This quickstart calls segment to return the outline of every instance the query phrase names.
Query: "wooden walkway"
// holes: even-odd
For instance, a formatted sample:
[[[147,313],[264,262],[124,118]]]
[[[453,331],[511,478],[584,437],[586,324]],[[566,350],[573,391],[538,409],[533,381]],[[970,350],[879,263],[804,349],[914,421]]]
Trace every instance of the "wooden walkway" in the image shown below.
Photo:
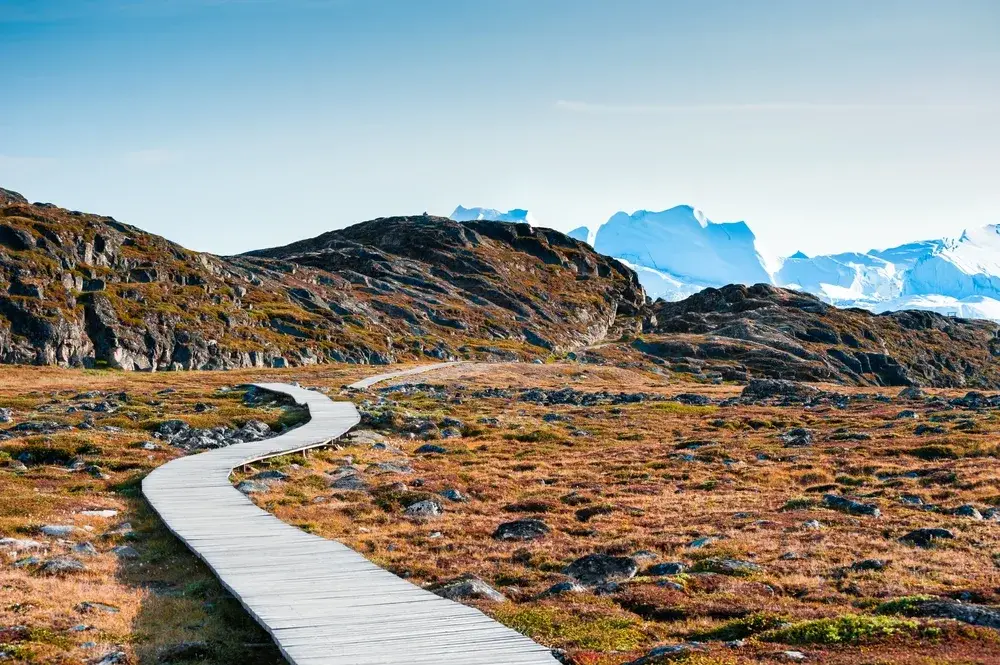
[[[351,402],[334,402],[320,393],[285,384],[254,384],[263,389],[287,394],[309,409],[311,421],[274,439],[235,445],[174,460],[152,471],[142,482],[143,493],[169,529],[212,569],[221,582],[272,637],[291,665],[556,665],[550,651],[470,607],[441,598],[383,570],[340,543],[301,531],[259,508],[230,484],[231,470],[243,464],[324,445],[359,423],[359,414]],[[441,364],[377,376],[352,384],[351,388],[364,389],[381,380],[438,368]]]

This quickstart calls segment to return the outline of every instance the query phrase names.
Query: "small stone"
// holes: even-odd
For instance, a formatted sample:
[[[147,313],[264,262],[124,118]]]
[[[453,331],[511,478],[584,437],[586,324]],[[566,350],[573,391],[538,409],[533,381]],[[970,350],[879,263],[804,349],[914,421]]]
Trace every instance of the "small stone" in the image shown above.
[[[356,473],[351,473],[342,475],[334,480],[330,484],[330,488],[335,490],[350,491],[366,491],[368,487],[366,481]]]
[[[593,553],[580,558],[574,561],[563,570],[564,574],[587,586],[596,586],[611,581],[632,579],[638,571],[638,566],[635,560],[630,557],[617,557],[601,553]]]
[[[27,539],[0,538],[0,549],[16,551],[41,549],[45,547],[45,544],[35,540]]]
[[[942,539],[954,539],[954,533],[949,530],[941,528],[921,528],[912,531],[903,536],[900,540],[902,542],[915,545],[922,547],[929,547],[935,540]]]
[[[572,581],[563,581],[553,585],[539,595],[539,598],[543,598],[562,595],[569,593],[579,593],[587,591],[585,587]]]
[[[853,571],[859,572],[874,571],[883,571],[891,565],[891,561],[882,559],[865,559],[852,563],[850,567]]]
[[[683,573],[687,568],[686,564],[679,562],[664,562],[649,567],[644,573],[644,575],[651,576],[662,576],[677,575]]]
[[[451,501],[456,502],[464,502],[468,500],[466,496],[457,489],[450,488],[442,491],[440,493],[441,496]]]
[[[708,546],[718,541],[716,537],[707,536],[696,539],[687,544],[688,549],[700,549]]]
[[[83,563],[73,557],[65,556],[55,557],[44,562],[41,567],[43,573],[55,575],[62,575],[85,571],[86,567]]]
[[[288,475],[278,470],[266,470],[255,474],[251,478],[254,480],[269,482],[281,482],[288,479]]]
[[[503,602],[507,600],[505,596],[478,577],[472,575],[468,575],[431,586],[429,590],[440,596],[454,601],[471,600],[486,600],[496,602]]]
[[[447,449],[441,446],[433,444],[423,444],[415,450],[415,454],[443,454],[447,453]]]
[[[40,528],[40,532],[44,535],[56,538],[63,538],[71,536],[76,531],[76,527],[69,525],[45,525]]]
[[[236,485],[237,490],[245,494],[265,493],[271,490],[270,483],[263,481],[246,479]]]
[[[791,650],[781,652],[782,657],[788,660],[798,662],[803,661],[807,658],[805,654],[799,651]]]
[[[760,565],[747,561],[724,557],[712,557],[698,562],[692,569],[696,572],[707,572],[727,575],[740,576],[744,576],[763,570]]]
[[[895,417],[895,419],[914,419],[914,420],[919,418],[918,414],[912,410],[903,410],[898,413]]]
[[[493,534],[493,538],[499,540],[510,540],[527,541],[541,538],[550,533],[550,529],[546,523],[539,519],[527,518],[504,523],[498,526]]]
[[[625,663],[625,665],[656,665],[667,662],[671,660],[683,658],[696,651],[703,651],[705,648],[703,644],[696,642],[691,642],[675,645],[664,645],[656,647],[643,656],[635,660]]]
[[[844,512],[857,515],[865,515],[875,517],[879,517],[881,513],[878,507],[874,504],[869,504],[860,502],[841,496],[830,494],[826,494],[823,498],[825,505],[830,508]]]
[[[125,653],[120,651],[114,651],[105,655],[99,660],[92,665],[121,665],[127,662],[127,657]]]
[[[814,519],[815,520],[810,520],[803,523],[803,528],[810,530],[818,530],[822,529],[823,525],[819,521]]]
[[[426,519],[438,517],[442,515],[443,511],[441,504],[433,500],[422,500],[408,506],[405,510],[406,516],[419,519]]]
[[[118,515],[118,511],[113,509],[96,509],[94,510],[86,510],[79,513],[81,515],[89,517],[111,518]]]
[[[413,469],[408,465],[403,463],[387,462],[380,462],[369,467],[370,470],[380,473],[413,474]]]
[[[983,516],[977,508],[970,504],[968,504],[957,507],[954,511],[955,516],[967,517],[976,520],[984,520]]]
[[[75,606],[75,610],[79,613],[84,614],[95,612],[99,612],[115,614],[119,613],[120,611],[118,607],[104,603],[98,602],[84,601]]]
[[[813,432],[806,428],[798,427],[790,430],[784,433],[779,437],[784,443],[786,447],[803,447],[811,445],[813,441]]]
[[[96,556],[98,553],[95,547],[90,542],[85,542],[73,546],[72,551],[76,554],[84,556]]]
[[[133,560],[141,558],[139,552],[130,546],[123,545],[112,548],[112,551],[118,558],[126,560]]]
[[[921,388],[917,386],[910,386],[900,391],[897,396],[898,399],[918,400],[924,398],[925,394]]]

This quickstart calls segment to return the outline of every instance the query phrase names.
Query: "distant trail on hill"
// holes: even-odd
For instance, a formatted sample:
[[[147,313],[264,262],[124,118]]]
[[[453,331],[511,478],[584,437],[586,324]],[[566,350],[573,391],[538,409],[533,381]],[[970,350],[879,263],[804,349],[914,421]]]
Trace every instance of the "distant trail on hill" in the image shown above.
[[[360,422],[359,413],[351,402],[335,402],[322,394],[285,383],[253,384],[263,390],[286,394],[310,410],[310,422],[275,438],[236,445],[174,460],[150,473],[142,483],[143,493],[170,530],[204,561],[258,623],[268,631],[291,665],[435,665],[443,663],[466,665],[556,665],[551,651],[470,607],[439,597],[382,569],[340,543],[301,531],[259,508],[231,485],[230,474],[236,466],[324,445],[342,435]],[[453,364],[444,363],[373,376],[348,386],[361,391],[380,381],[433,370]]]

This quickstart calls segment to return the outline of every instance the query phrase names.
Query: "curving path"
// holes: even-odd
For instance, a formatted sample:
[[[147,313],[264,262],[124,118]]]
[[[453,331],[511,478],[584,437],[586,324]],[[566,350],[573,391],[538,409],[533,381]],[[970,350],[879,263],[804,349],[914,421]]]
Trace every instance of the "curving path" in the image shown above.
[[[259,508],[230,484],[231,470],[243,464],[324,445],[358,424],[360,416],[351,402],[335,402],[320,393],[281,383],[253,384],[266,390],[288,394],[310,410],[310,422],[272,439],[236,445],[174,460],[150,472],[141,485],[145,496],[170,530],[210,567],[223,584],[271,635],[291,665],[553,665],[557,663],[550,651],[470,607],[441,598],[383,570],[344,545],[299,530]],[[446,363],[375,376],[350,385],[362,390],[381,380],[433,370]]]

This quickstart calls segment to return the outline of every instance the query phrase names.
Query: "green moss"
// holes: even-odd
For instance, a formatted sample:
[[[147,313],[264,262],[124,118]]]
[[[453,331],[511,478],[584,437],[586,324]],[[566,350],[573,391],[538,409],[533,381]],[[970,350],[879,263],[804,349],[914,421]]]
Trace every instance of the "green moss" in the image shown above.
[[[760,638],[766,641],[800,645],[821,644],[831,645],[869,643],[896,636],[921,636],[928,637],[936,634],[937,629],[930,627],[923,627],[916,621],[884,616],[846,615],[839,617],[802,621],[764,633]]]
[[[876,613],[884,615],[913,615],[916,611],[919,605],[936,599],[932,596],[926,595],[914,595],[901,597],[880,603],[876,609]]]
[[[673,401],[664,401],[662,402],[656,402],[648,407],[652,409],[672,414],[685,415],[703,415],[713,413],[719,409],[715,406],[701,406],[685,404]]]
[[[498,621],[532,638],[551,645],[557,644],[576,648],[603,651],[627,651],[635,649],[645,642],[646,636],[638,621],[627,617],[582,615],[546,607],[516,605],[511,602],[494,607],[491,612]]]
[[[931,444],[922,446],[909,450],[909,454],[924,460],[953,459],[957,459],[961,457],[960,453],[955,447],[946,445],[936,444]]]
[[[797,497],[788,500],[781,508],[780,510],[785,511],[808,509],[815,507],[819,504],[815,499],[807,497]]]
[[[744,639],[764,632],[781,628],[788,622],[781,616],[764,613],[757,613],[745,617],[733,620],[713,629],[696,632],[690,635],[691,639],[698,640],[710,640],[727,641]]]

